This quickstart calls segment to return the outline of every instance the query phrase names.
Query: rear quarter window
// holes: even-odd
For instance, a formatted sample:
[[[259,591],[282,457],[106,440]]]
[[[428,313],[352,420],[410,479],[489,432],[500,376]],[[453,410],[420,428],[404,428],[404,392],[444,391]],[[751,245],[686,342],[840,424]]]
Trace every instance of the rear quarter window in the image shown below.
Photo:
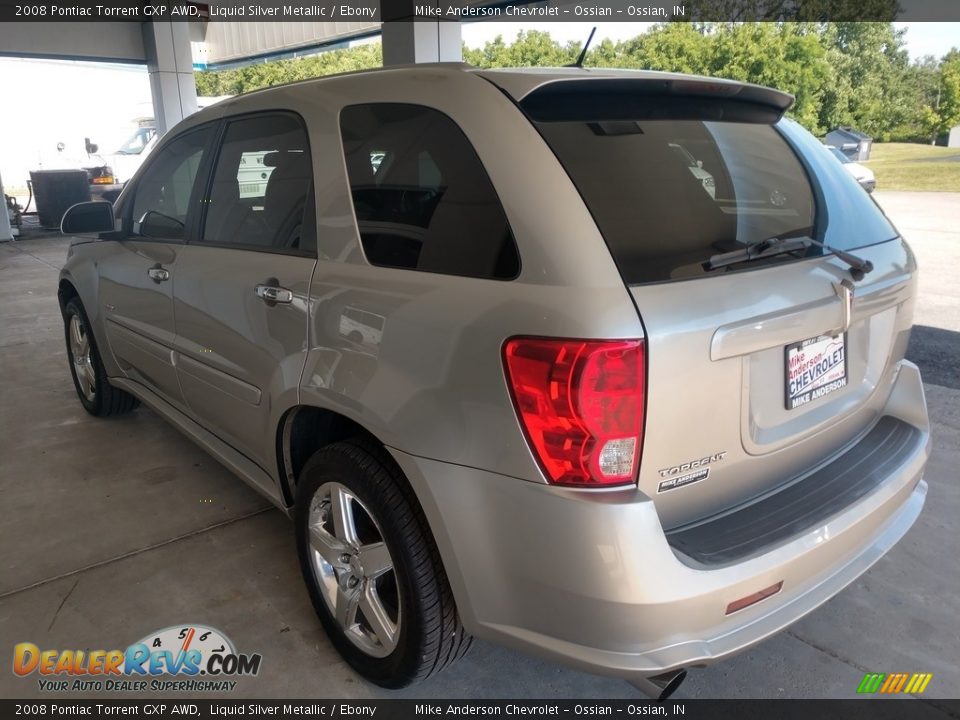
[[[519,256],[504,210],[483,165],[466,136],[450,118],[437,110],[417,105],[382,103],[350,106],[342,110],[340,124],[347,171],[360,238],[366,258],[373,265],[480,278],[508,280],[519,274]]]

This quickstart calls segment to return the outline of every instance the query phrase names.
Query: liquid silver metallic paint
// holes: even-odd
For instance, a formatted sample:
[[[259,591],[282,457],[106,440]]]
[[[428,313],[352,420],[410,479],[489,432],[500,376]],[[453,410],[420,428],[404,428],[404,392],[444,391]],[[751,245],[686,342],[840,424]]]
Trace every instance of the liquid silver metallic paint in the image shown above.
[[[397,460],[413,487],[439,548],[465,627],[473,634],[599,673],[636,678],[717,660],[775,633],[817,607],[865,571],[908,530],[923,506],[930,431],[918,369],[903,359],[912,321],[917,266],[908,247],[898,239],[857,250],[875,265],[846,310],[833,288],[848,275],[844,264],[831,257],[811,258],[753,272],[626,288],[589,212],[560,163],[513,102],[545,83],[628,74],[577,70],[480,72],[456,64],[383,70],[301,83],[227,100],[198,113],[174,128],[155,153],[182,130],[229,115],[265,110],[291,110],[303,117],[311,140],[319,259],[145,241],[75,243],[62,273],[83,299],[110,381],[136,395],[284,510],[277,439],[285,414],[300,405],[340,412],[380,440]],[[499,194],[521,252],[521,275],[509,282],[370,267],[359,244],[337,121],[342,107],[367,101],[423,104],[448,114],[470,139]],[[649,354],[646,429],[637,487],[601,493],[548,486],[522,435],[507,389],[500,356],[503,341],[514,335],[646,339]],[[874,492],[816,525],[730,565],[703,567],[669,547],[664,531],[764,496],[844,453],[884,414],[918,427],[924,441],[900,460]],[[848,387],[795,412],[783,409],[783,345],[835,328],[848,310]],[[724,451],[706,479],[658,496],[661,470]],[[348,340],[341,331],[342,319],[360,311],[383,317],[381,331]],[[292,302],[268,307],[253,292],[268,275],[293,292]],[[781,593],[728,617],[727,604],[781,581]],[[170,270],[170,282],[154,282],[146,272],[158,262]],[[827,188],[846,181],[812,159]],[[804,130],[782,120],[781,132],[802,145]]]

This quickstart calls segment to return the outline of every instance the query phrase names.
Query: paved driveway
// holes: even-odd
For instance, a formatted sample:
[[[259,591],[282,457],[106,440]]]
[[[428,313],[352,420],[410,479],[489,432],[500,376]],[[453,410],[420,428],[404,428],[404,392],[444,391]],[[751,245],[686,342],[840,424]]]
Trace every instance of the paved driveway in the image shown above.
[[[45,648],[122,648],[151,631],[183,622],[205,623],[224,630],[242,651],[263,653],[261,676],[240,682],[236,696],[371,698],[388,694],[362,681],[339,659],[319,627],[300,579],[288,520],[145,407],[126,418],[102,421],[88,417],[77,403],[66,366],[61,323],[53,289],[67,242],[55,237],[0,245],[0,498],[0,653],[11,653],[15,642],[31,641]],[[905,540],[845,592],[783,634],[727,662],[692,672],[678,697],[851,697],[864,672],[932,672],[935,676],[925,697],[942,698],[960,695],[960,571],[958,468],[960,464],[960,194],[880,193],[876,196],[914,246],[922,267],[917,330],[909,354],[923,366],[934,432],[934,452],[927,475],[930,488],[926,510]],[[639,697],[626,682],[580,673],[480,642],[463,662],[423,685],[394,694],[401,697],[547,697],[566,698]],[[38,696],[36,679],[20,680],[6,670],[0,672],[0,697]]]

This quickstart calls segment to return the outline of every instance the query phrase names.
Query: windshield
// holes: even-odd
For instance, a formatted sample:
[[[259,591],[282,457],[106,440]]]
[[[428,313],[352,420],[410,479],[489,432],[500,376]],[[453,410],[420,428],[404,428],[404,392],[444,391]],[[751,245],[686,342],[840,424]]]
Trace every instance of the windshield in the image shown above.
[[[129,155],[136,155],[141,153],[156,133],[156,129],[147,127],[148,128],[138,128],[134,133],[116,152],[116,154]]]
[[[846,164],[850,164],[852,161],[841,151],[837,148],[832,146],[827,148],[841,163]]]
[[[661,119],[538,122],[537,126],[570,175],[599,226],[627,283],[636,284],[704,275],[703,264],[713,256],[773,237],[790,237],[814,234],[816,208],[813,193],[803,166],[778,131],[767,123]],[[790,261],[788,255],[768,262]]]

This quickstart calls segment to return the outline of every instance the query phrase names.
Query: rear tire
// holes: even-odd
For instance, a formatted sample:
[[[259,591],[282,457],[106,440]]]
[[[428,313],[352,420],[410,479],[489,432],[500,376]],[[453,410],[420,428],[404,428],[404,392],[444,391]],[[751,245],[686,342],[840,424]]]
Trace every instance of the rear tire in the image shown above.
[[[309,459],[299,476],[295,514],[296,538],[301,567],[315,610],[336,649],[357,672],[370,681],[385,688],[400,688],[429,677],[464,656],[472,643],[472,637],[464,632],[443,567],[422,511],[400,469],[383,448],[363,439],[352,439],[322,448]]]
[[[109,382],[84,308],[78,297],[72,297],[64,307],[65,337],[68,360],[75,388],[83,406],[92,416],[104,417],[128,412],[139,406],[139,400],[123,390],[113,387]]]

